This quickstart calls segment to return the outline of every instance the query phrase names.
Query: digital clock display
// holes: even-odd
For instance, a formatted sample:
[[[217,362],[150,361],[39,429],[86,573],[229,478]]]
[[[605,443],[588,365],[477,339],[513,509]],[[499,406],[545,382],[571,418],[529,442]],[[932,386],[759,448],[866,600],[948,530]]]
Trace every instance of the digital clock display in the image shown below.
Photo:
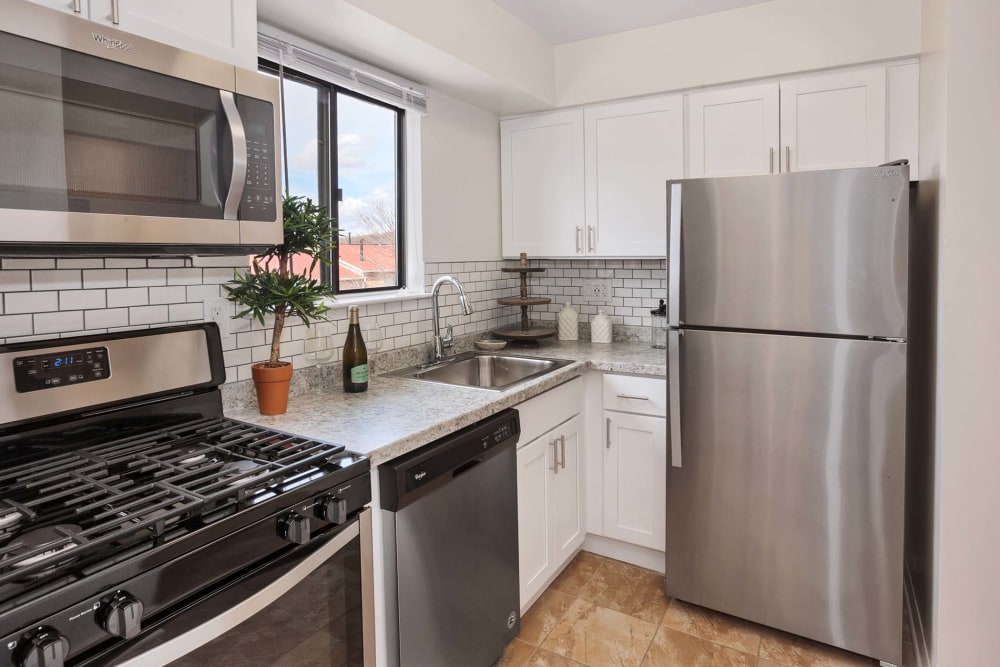
[[[13,360],[15,376],[15,388],[21,393],[47,389],[52,389],[82,383],[106,379],[111,376],[110,362],[107,347],[97,347],[42,355],[18,357]]]
[[[50,358],[51,367],[55,368],[72,366],[81,364],[83,361],[83,355],[63,355]]]

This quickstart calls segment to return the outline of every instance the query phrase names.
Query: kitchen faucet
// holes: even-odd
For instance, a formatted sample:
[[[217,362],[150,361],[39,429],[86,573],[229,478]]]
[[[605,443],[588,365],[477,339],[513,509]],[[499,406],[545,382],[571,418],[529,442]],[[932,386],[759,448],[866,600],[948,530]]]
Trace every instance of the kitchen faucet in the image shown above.
[[[442,337],[440,333],[440,321],[438,295],[441,286],[446,283],[451,283],[458,289],[460,304],[465,315],[473,314],[473,308],[467,299],[462,283],[457,279],[448,274],[437,279],[433,285],[431,298],[432,304],[432,315],[434,350],[434,362],[443,361],[446,357],[444,349],[453,346],[453,326],[448,324],[446,336]]]

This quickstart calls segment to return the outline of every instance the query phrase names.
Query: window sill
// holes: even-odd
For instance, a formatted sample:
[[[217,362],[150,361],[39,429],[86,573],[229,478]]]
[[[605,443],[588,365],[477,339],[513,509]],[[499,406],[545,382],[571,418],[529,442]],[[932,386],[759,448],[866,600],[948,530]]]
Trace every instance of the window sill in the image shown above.
[[[405,290],[380,292],[369,294],[351,294],[339,296],[334,299],[327,299],[326,303],[333,309],[344,308],[351,305],[364,305],[406,301],[431,297],[430,293],[425,291]]]

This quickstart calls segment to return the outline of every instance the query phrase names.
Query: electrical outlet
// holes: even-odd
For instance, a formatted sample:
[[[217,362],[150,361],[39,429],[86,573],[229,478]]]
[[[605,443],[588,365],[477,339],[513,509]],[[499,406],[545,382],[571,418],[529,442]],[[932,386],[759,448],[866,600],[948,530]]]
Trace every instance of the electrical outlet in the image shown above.
[[[205,316],[208,321],[214,322],[218,325],[221,337],[225,338],[230,335],[231,305],[229,301],[223,298],[207,300],[205,306]]]
[[[590,279],[583,282],[581,291],[584,299],[589,303],[611,303],[612,283],[611,279]]]

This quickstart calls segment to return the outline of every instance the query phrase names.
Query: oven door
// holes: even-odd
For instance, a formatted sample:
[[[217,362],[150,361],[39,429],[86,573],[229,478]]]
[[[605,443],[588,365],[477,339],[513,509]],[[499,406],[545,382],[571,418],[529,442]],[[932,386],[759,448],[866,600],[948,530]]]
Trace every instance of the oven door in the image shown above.
[[[0,31],[0,195],[0,243],[5,251],[38,243],[54,250],[64,244],[81,253],[88,247],[128,244],[165,248],[242,245],[240,219],[273,222],[278,221],[274,102],[237,94],[235,68],[230,68],[225,88],[197,82]],[[271,242],[280,242],[280,224],[272,227]],[[183,63],[188,54],[173,52],[175,63]]]
[[[374,663],[374,623],[370,509],[366,510],[338,530],[314,539],[308,545],[256,570],[210,596],[149,627],[127,649],[103,664],[130,667],[219,667],[248,666],[301,667],[371,667]]]

